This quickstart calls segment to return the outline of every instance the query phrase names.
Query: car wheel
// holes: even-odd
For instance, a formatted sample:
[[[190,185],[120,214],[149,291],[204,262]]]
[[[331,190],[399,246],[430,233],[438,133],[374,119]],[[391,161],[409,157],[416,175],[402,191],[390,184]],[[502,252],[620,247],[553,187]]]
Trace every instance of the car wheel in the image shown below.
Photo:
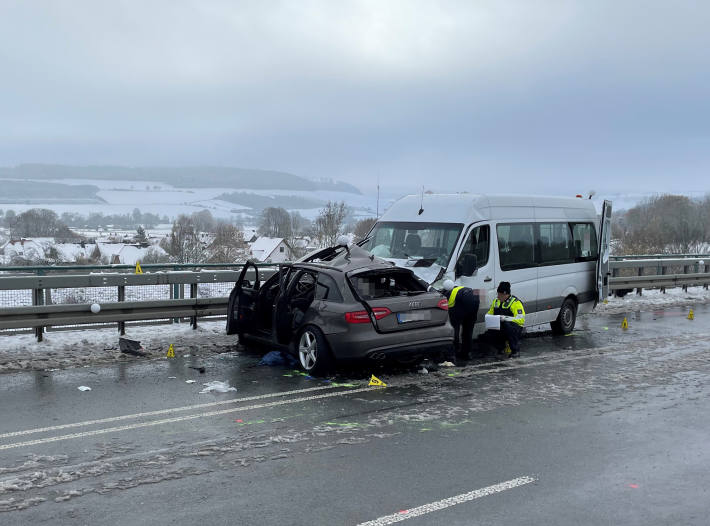
[[[573,331],[576,321],[576,311],[577,307],[575,301],[569,298],[564,300],[557,318],[554,322],[551,322],[551,327],[554,333],[559,334],[568,334]]]
[[[334,360],[328,346],[328,344],[321,330],[315,326],[310,325],[305,327],[300,331],[296,342],[298,358],[302,368],[311,375],[316,376],[324,375],[334,367]]]

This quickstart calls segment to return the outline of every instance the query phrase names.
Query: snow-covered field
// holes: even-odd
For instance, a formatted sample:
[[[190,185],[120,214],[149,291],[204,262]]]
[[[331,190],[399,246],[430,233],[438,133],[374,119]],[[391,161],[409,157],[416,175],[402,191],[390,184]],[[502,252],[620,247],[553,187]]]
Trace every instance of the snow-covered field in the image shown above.
[[[236,350],[237,337],[225,335],[225,320],[200,320],[197,330],[192,330],[189,324],[176,324],[127,327],[127,338],[141,341],[150,357],[137,358],[120,353],[116,328],[47,332],[43,342],[37,342],[32,334],[0,335],[0,371],[25,370],[38,370],[101,363],[112,363],[129,360],[144,359],[163,359],[171,342],[178,353],[195,356],[232,351]],[[710,292],[700,287],[691,287],[687,292],[678,289],[668,289],[666,295],[656,290],[644,291],[643,296],[628,295],[624,298],[610,298],[607,304],[599,305],[589,316],[600,314],[620,314],[638,311],[650,311],[666,307],[689,306],[710,302]]]
[[[173,219],[179,214],[188,214],[208,209],[215,217],[227,219],[240,216],[239,211],[247,207],[217,199],[221,194],[239,192],[268,196],[282,195],[289,196],[296,196],[323,201],[345,201],[348,206],[359,210],[356,216],[370,216],[375,214],[377,203],[377,195],[359,195],[345,192],[327,191],[267,190],[224,188],[178,188],[162,182],[146,181],[119,181],[80,179],[58,179],[50,182],[64,184],[93,185],[101,189],[97,195],[107,202],[103,204],[64,204],[48,203],[44,205],[37,202],[30,203],[3,203],[3,208],[12,209],[19,213],[32,208],[43,207],[51,209],[58,214],[65,212],[87,215],[99,211],[105,214],[122,214],[131,213],[136,207],[144,213],[153,213]],[[320,208],[298,210],[302,215],[310,219],[316,218]],[[381,198],[381,209],[394,200],[392,196]]]

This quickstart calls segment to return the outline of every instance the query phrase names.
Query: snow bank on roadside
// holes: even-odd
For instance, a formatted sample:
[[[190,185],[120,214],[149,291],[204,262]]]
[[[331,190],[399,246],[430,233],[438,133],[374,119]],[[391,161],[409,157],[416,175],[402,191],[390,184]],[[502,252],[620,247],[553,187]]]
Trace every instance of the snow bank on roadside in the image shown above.
[[[0,371],[49,369],[100,363],[113,363],[124,360],[136,360],[137,358],[120,352],[118,342],[119,336],[115,328],[66,331],[54,331],[46,333],[42,342],[37,342],[33,334],[21,334],[9,336],[0,336]],[[179,324],[126,327],[126,338],[140,341],[149,358],[160,358],[165,356],[171,343],[176,355],[185,354],[198,355],[232,351],[236,350],[237,336],[225,334],[225,321],[201,321],[195,331],[186,323]]]
[[[687,291],[683,291],[682,288],[668,288],[664,294],[660,290],[654,289],[644,289],[641,296],[637,295],[635,291],[628,294],[624,298],[610,297],[607,304],[601,304],[597,306],[594,312],[605,314],[614,314],[626,312],[646,311],[658,308],[677,306],[690,306],[695,304],[710,303],[710,290],[706,290],[701,286],[696,287],[689,287]]]

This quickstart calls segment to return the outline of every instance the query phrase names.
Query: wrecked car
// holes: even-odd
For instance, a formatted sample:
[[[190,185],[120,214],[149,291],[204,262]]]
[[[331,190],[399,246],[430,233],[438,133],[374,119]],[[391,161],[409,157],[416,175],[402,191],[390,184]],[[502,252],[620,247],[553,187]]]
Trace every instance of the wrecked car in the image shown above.
[[[251,339],[272,345],[281,346],[296,356],[304,370],[311,374],[320,375],[332,370],[336,363],[351,360],[381,360],[389,358],[414,364],[427,356],[438,360],[451,350],[453,343],[453,330],[448,320],[448,301],[437,291],[431,289],[409,269],[397,267],[357,246],[340,245],[319,251],[298,262],[280,266],[279,271],[262,283],[259,278],[259,270],[252,262],[245,265],[230,295],[228,310],[227,333],[238,335],[241,342]],[[246,279],[248,268],[254,269],[253,283]]]

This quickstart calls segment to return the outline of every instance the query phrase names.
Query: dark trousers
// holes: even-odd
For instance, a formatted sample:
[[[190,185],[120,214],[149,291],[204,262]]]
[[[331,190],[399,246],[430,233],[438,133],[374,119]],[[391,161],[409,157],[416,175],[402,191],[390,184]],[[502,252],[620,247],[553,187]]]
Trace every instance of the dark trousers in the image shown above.
[[[513,353],[520,353],[520,341],[522,337],[522,327],[515,323],[508,321],[501,321],[501,330],[489,330],[483,335],[484,340],[492,345],[500,352],[504,350],[506,341],[508,342]]]
[[[456,306],[449,311],[450,321],[454,329],[454,350],[457,355],[467,357],[472,350],[473,346],[473,332],[478,312],[480,302],[478,296],[472,293],[458,295],[456,302]]]

